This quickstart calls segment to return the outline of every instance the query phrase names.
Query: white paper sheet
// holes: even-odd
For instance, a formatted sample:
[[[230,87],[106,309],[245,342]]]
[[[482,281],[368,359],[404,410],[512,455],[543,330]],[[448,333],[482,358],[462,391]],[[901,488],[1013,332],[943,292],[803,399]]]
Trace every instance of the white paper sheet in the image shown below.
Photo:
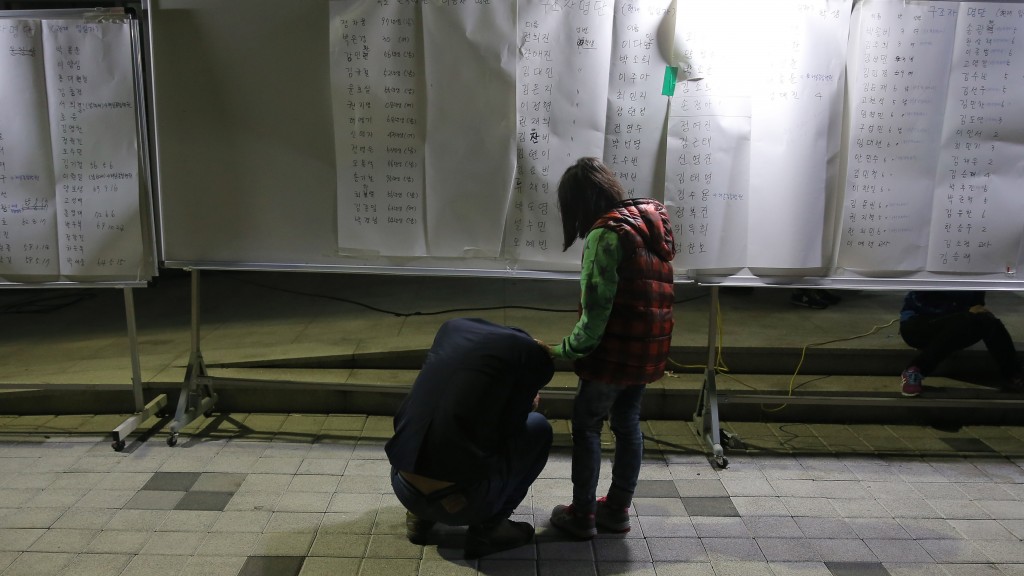
[[[0,19],[0,38],[4,39],[3,49],[0,53],[0,121],[0,278],[20,275],[57,276],[60,269],[57,237],[56,192],[54,185],[46,95],[41,21],[36,20]]]
[[[661,184],[664,178],[663,153],[666,114],[669,96],[662,93],[666,71],[671,55],[675,15],[672,0],[618,0],[615,4],[605,140],[603,159],[606,165],[613,169],[629,197],[649,197],[661,200],[664,194]]]
[[[425,115],[423,108],[424,88],[421,25],[416,6],[394,2],[382,6],[374,0],[330,2],[330,63],[338,184],[338,244],[341,254],[422,256],[427,254],[424,211]]]
[[[830,253],[824,239],[827,199],[830,188],[825,174],[829,158],[838,153],[841,136],[839,124],[831,121],[842,113],[843,91],[850,9],[850,0],[803,0],[783,3],[758,2],[748,12],[760,25],[756,50],[747,55],[756,59],[760,67],[753,75],[757,86],[752,92],[752,145],[750,176],[750,228],[748,266],[764,268],[813,268],[827,266]]]
[[[521,262],[559,265],[564,268],[578,265],[581,252],[579,241],[569,252],[562,253],[563,235],[557,204],[557,184],[566,168],[582,156],[603,157],[614,8],[612,2],[602,1],[561,3],[544,0],[519,1],[517,117],[518,165],[506,233],[505,255]]]
[[[716,97],[699,95],[698,82],[693,82],[677,96],[673,97],[669,113],[665,203],[673,225],[677,251],[676,266],[685,269],[736,268],[744,266],[747,260],[748,229],[746,225],[749,210],[750,100],[744,97]]]
[[[826,224],[827,162],[839,150],[840,139],[839,125],[832,120],[841,109],[850,0],[811,0],[781,3],[746,0],[731,0],[709,3],[698,0],[680,0],[677,9],[677,46],[674,61],[684,64],[680,79],[683,90],[720,99],[750,99],[750,153],[716,156],[716,174],[732,171],[750,172],[746,191],[731,182],[732,194],[742,194],[749,209],[732,211],[732,215],[746,214],[749,220],[724,222],[720,225],[733,230],[744,228],[747,237],[746,266],[768,268],[808,268],[826,265],[823,231]],[[732,249],[719,262],[730,267],[737,259]],[[698,258],[702,265],[718,265],[715,256]],[[672,181],[667,173],[666,186]]]
[[[122,23],[100,23],[65,20],[42,21],[51,137],[56,188],[60,266],[61,273],[72,278],[86,276],[140,276],[143,248],[139,202],[137,127],[130,27]]]
[[[898,3],[870,0],[855,5],[852,21],[847,98],[849,105],[848,149],[838,265],[851,270],[898,271],[923,270],[926,259],[939,140],[944,112],[951,51],[956,22],[956,4],[945,2]]]
[[[435,0],[423,3],[427,115],[426,154],[427,245],[431,255],[445,257],[471,256],[497,258],[500,252],[503,228],[515,169],[515,122],[516,8],[512,2],[462,3]]]
[[[960,3],[953,49],[930,232],[927,270],[938,272],[1015,272],[1024,230],[1024,83],[1024,56],[1019,41],[1024,40],[1024,12],[1019,4],[989,3]]]

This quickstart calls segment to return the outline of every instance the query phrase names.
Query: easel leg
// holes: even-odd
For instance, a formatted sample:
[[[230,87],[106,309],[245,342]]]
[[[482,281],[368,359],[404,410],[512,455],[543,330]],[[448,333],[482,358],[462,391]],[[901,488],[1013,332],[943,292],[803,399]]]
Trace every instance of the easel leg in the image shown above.
[[[126,287],[124,291],[128,333],[132,368],[132,383],[135,414],[112,431],[112,447],[116,452],[125,449],[125,438],[133,432],[138,426],[160,410],[167,402],[166,394],[160,394],[147,404],[143,405],[144,399],[142,388],[134,305],[132,288]]]
[[[710,307],[708,333],[708,355],[704,381],[698,401],[694,419],[700,423],[702,437],[708,446],[715,464],[720,468],[726,468],[729,460],[725,457],[721,441],[721,431],[719,423],[717,388],[715,383],[718,309],[719,295],[717,286],[712,286],[710,294],[711,298]]]
[[[192,311],[191,354],[179,398],[174,419],[170,426],[170,435],[166,441],[169,446],[175,446],[180,430],[186,426],[201,414],[208,415],[217,401],[217,396],[212,387],[212,379],[208,376],[200,348],[199,314],[200,310],[199,270],[191,269]]]

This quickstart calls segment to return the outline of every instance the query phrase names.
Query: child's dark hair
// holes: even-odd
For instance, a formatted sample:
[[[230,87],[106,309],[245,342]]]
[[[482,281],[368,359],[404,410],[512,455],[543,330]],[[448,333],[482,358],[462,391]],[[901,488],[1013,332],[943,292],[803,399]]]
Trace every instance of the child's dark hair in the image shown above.
[[[600,216],[606,213],[616,204],[625,199],[624,190],[612,171],[597,158],[584,157],[579,159],[565,171],[558,184],[558,204],[561,217],[564,237],[563,250],[565,251],[578,239],[583,239]]]

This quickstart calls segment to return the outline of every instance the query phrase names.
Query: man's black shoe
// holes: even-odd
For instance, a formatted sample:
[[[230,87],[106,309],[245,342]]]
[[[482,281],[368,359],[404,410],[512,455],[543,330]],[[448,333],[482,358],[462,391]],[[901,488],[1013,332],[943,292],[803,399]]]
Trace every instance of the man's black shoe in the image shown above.
[[[409,541],[414,544],[419,545],[423,545],[427,544],[429,533],[435,523],[434,521],[422,519],[407,511],[406,514],[406,534]]]
[[[471,526],[467,529],[464,556],[468,559],[475,559],[487,555],[519,547],[532,541],[534,534],[534,529],[528,522],[517,522],[506,519],[496,523],[490,523]]]

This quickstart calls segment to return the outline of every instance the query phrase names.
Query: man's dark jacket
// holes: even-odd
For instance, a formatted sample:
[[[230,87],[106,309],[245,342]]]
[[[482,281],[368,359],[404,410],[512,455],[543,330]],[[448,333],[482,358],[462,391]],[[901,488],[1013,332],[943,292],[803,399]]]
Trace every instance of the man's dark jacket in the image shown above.
[[[386,444],[387,455],[394,468],[432,478],[467,485],[503,472],[508,440],[521,433],[538,390],[549,382],[554,372],[553,362],[546,348],[521,330],[492,323],[485,320],[460,318],[447,321],[440,328],[414,385],[394,418],[395,435]]]

